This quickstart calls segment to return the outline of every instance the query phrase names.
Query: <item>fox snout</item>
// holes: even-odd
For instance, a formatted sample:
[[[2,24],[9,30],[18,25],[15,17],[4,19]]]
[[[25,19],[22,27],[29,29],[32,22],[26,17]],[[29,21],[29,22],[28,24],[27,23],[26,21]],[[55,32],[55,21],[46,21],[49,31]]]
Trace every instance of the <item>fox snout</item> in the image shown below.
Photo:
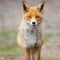
[[[35,20],[30,20],[32,21],[25,21],[26,23],[32,26],[36,26],[40,25],[41,22],[39,22]]]
[[[30,22],[30,25],[35,26],[39,24],[37,23],[41,23],[37,21],[35,17],[33,19],[33,16]]]
[[[33,25],[37,25],[38,24],[37,21],[31,21],[30,24]]]
[[[35,25],[36,23],[37,22],[32,22],[32,25]]]

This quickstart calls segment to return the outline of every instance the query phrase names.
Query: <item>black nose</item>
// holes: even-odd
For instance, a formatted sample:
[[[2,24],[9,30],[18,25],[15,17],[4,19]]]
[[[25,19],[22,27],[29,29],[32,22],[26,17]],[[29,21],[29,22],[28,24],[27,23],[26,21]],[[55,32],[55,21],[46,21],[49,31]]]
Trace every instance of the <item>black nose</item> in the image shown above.
[[[35,22],[32,22],[33,25],[35,25]]]

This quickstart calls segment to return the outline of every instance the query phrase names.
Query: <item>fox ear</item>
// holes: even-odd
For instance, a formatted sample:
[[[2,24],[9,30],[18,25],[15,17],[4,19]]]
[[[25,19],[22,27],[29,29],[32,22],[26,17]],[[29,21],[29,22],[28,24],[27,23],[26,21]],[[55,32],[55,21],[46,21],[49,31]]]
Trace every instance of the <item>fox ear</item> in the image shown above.
[[[28,12],[30,6],[29,5],[26,1],[22,1],[23,8],[24,12]]]
[[[45,5],[45,1],[44,0],[40,2],[41,3],[37,5],[37,8],[39,12],[43,11],[44,5]]]

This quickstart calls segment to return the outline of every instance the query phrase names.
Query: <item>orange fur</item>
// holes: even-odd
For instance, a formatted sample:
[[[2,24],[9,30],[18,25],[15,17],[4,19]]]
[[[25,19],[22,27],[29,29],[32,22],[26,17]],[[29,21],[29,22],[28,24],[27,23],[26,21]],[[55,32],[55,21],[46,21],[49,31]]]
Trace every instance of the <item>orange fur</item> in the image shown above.
[[[24,19],[30,21],[30,23],[33,17],[36,21],[42,21],[43,19],[43,13],[38,11],[37,8],[38,7],[31,7],[28,12],[24,14]]]

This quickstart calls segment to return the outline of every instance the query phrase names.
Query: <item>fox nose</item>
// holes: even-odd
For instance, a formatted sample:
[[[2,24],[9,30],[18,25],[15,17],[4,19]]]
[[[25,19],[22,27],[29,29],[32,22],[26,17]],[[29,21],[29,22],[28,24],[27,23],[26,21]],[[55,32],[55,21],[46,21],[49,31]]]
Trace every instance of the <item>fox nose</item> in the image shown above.
[[[33,25],[35,25],[35,22],[32,22]]]

